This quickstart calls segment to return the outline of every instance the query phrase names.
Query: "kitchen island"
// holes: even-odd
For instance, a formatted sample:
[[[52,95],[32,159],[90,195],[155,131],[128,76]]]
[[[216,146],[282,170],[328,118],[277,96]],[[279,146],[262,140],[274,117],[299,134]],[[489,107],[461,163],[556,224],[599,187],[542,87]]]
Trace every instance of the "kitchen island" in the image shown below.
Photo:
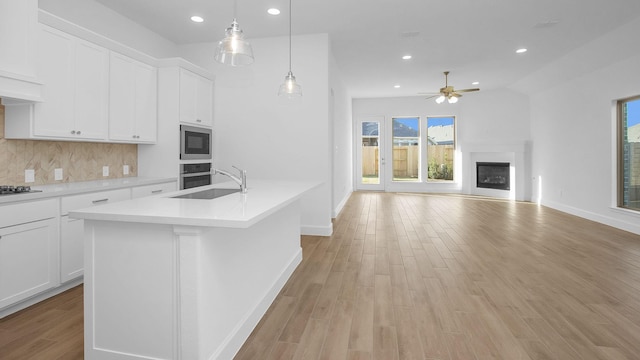
[[[75,211],[70,216],[85,219],[85,359],[232,359],[302,259],[300,243],[300,200],[304,193],[316,187],[320,183],[252,181],[247,194],[234,193],[210,200],[174,197],[215,188],[235,188],[235,183],[219,184]]]

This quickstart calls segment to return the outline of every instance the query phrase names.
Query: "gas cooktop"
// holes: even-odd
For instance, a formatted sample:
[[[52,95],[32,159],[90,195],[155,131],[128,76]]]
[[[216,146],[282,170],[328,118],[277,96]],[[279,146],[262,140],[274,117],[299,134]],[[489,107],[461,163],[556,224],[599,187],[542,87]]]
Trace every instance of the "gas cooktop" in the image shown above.
[[[7,195],[24,193],[41,192],[41,190],[36,190],[30,188],[32,187],[28,186],[18,186],[4,185],[0,185],[0,195]]]

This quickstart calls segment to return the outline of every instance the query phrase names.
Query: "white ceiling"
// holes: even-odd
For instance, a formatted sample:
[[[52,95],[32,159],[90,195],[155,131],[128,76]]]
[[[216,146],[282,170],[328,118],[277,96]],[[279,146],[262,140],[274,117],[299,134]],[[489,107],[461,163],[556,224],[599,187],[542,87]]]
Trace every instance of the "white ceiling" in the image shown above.
[[[467,0],[445,1],[411,0],[293,0],[293,35],[319,33],[329,33],[333,52],[346,84],[354,97],[414,96],[419,92],[435,91],[444,85],[443,71],[450,70],[449,84],[459,88],[475,87],[470,82],[479,81],[481,89],[488,90],[508,86],[562,55],[615,28],[640,16],[640,0]],[[219,41],[233,18],[234,0],[96,0],[178,44]],[[237,0],[237,19],[248,39],[288,35],[288,0]],[[205,17],[205,23],[195,24],[188,18],[195,14]],[[267,15],[266,9],[277,6],[282,12],[279,16]],[[516,54],[515,50],[521,47],[530,49],[526,54]],[[406,53],[414,57],[407,62],[400,58]],[[295,40],[293,46],[295,65]]]

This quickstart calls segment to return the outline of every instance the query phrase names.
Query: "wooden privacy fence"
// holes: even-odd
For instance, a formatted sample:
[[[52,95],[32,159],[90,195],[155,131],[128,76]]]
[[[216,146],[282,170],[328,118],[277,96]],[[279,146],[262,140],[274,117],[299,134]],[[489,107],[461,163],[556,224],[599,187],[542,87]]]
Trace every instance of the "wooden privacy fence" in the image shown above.
[[[395,146],[393,149],[393,173],[394,178],[417,178],[419,174],[419,146],[414,145],[410,146]],[[379,160],[379,146],[362,146],[362,177],[378,177]],[[428,145],[427,150],[430,159],[435,161],[437,165],[444,164],[452,168],[453,164],[454,149],[453,146],[433,145]]]

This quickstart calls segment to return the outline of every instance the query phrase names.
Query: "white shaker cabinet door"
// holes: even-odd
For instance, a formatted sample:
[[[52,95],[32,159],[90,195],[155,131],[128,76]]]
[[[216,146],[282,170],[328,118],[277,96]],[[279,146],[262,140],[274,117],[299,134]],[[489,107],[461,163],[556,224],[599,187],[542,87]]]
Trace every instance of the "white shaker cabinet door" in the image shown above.
[[[59,251],[57,218],[52,218],[19,225],[11,226],[0,229],[0,309],[30,297],[43,291],[59,285]]]
[[[73,219],[66,216],[61,217],[60,262],[60,272],[61,282],[65,282],[74,279],[83,275],[84,271],[84,244],[83,246],[84,231],[83,220],[79,219]]]
[[[210,80],[185,69],[180,69],[180,122],[204,126],[212,126],[213,122],[213,82]]]
[[[74,91],[73,87],[74,69],[74,55],[75,41],[72,36],[57,30],[47,27],[43,27],[39,33],[39,55],[37,59],[38,78],[43,84],[43,102],[35,104],[33,135],[51,137],[73,137],[70,132],[74,129]]]
[[[121,54],[111,52],[110,61],[110,92],[109,115],[109,139],[134,143],[154,143],[157,138],[157,68],[140,62]]]
[[[78,137],[86,139],[106,139],[108,116],[108,90],[109,54],[107,49],[79,39],[76,46],[75,61],[75,122],[74,129]]]
[[[157,68],[141,63],[135,62],[135,86],[136,92],[135,97],[136,101],[135,114],[135,130],[137,142],[142,143],[146,142],[151,143],[157,141]]]

